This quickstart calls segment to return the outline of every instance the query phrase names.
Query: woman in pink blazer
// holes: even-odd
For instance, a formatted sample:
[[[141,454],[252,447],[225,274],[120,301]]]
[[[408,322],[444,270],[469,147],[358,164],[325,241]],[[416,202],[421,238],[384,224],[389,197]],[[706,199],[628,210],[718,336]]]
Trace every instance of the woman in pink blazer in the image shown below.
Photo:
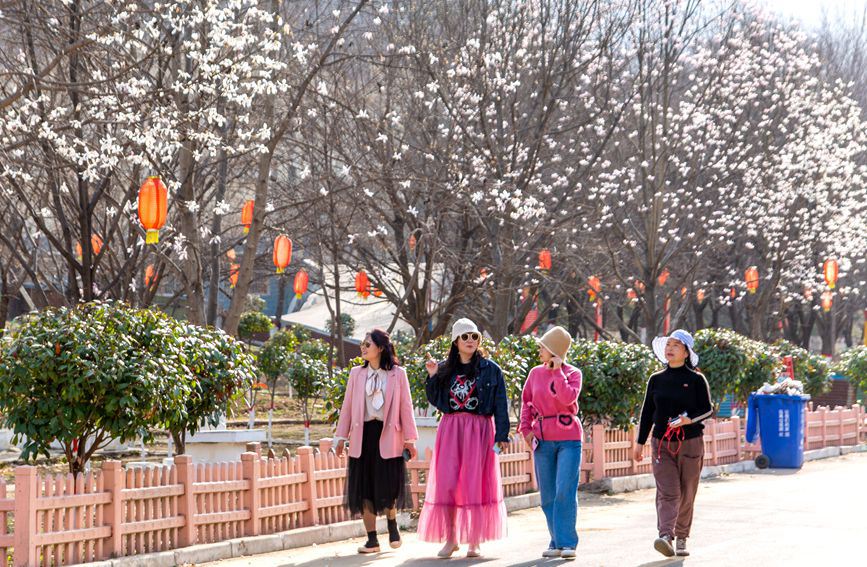
[[[416,458],[415,442],[418,438],[408,380],[405,370],[398,365],[394,347],[385,331],[375,329],[367,334],[361,344],[361,352],[364,364],[351,369],[335,435],[337,456],[343,455],[345,440],[349,440],[349,461],[344,503],[353,514],[361,514],[369,540],[357,550],[360,554],[380,552],[375,526],[377,514],[385,513],[388,521],[389,541],[392,548],[400,548],[401,540],[396,521],[397,507],[404,508],[407,500],[405,459]]]

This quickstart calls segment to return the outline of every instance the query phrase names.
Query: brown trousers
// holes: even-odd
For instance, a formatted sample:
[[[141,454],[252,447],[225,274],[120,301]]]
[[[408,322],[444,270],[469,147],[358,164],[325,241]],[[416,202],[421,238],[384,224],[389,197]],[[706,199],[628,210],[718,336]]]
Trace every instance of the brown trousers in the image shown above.
[[[668,449],[668,442],[663,442],[660,450],[660,440],[653,438],[651,443],[652,451],[652,466],[657,488],[656,502],[659,536],[666,535],[679,538],[689,537],[693,516],[694,502],[698,487],[703,464],[704,448],[703,436],[683,441],[679,451],[674,456]],[[671,451],[676,451],[677,443],[672,442]]]

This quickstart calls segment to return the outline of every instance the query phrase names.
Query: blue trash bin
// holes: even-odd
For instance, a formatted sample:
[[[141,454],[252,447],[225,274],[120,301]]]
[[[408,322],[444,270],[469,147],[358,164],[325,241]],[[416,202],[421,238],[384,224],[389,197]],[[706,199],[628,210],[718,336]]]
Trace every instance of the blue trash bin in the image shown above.
[[[759,468],[801,468],[804,460],[804,447],[806,420],[806,402],[811,398],[807,395],[801,396],[779,395],[771,394],[769,395],[750,395],[748,403],[746,440],[751,443],[755,441],[757,430],[761,437],[762,455],[756,458],[756,463]]]

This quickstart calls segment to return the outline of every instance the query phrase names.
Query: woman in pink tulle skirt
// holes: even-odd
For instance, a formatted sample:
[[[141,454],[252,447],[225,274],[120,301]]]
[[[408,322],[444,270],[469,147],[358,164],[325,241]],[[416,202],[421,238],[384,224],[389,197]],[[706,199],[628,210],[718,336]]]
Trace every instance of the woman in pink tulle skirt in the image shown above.
[[[426,366],[429,376],[426,385],[428,400],[444,414],[438,428],[433,457],[427,477],[426,495],[418,526],[419,540],[446,543],[437,555],[448,558],[458,550],[460,544],[468,544],[467,557],[479,557],[481,542],[504,538],[506,530],[506,514],[498,458],[494,450],[495,441],[502,450],[509,441],[509,422],[507,398],[502,371],[495,363],[482,356],[478,349],[481,337],[475,324],[468,319],[459,319],[452,327],[453,342],[447,360],[440,363],[429,359]]]

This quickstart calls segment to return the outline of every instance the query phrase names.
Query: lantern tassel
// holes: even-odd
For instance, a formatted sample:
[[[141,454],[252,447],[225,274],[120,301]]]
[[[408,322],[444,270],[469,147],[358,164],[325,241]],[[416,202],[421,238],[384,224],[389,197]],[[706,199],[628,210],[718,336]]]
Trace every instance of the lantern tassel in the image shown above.
[[[279,274],[280,274],[284,273],[284,269],[279,267],[276,269],[276,273]]]
[[[146,235],[146,244],[157,244],[159,241],[159,230],[147,230]]]
[[[243,234],[245,234],[245,235],[249,233],[250,229],[249,227],[245,226],[243,230]]]
[[[302,294],[298,293],[295,294],[296,299],[300,299],[302,298]]]

